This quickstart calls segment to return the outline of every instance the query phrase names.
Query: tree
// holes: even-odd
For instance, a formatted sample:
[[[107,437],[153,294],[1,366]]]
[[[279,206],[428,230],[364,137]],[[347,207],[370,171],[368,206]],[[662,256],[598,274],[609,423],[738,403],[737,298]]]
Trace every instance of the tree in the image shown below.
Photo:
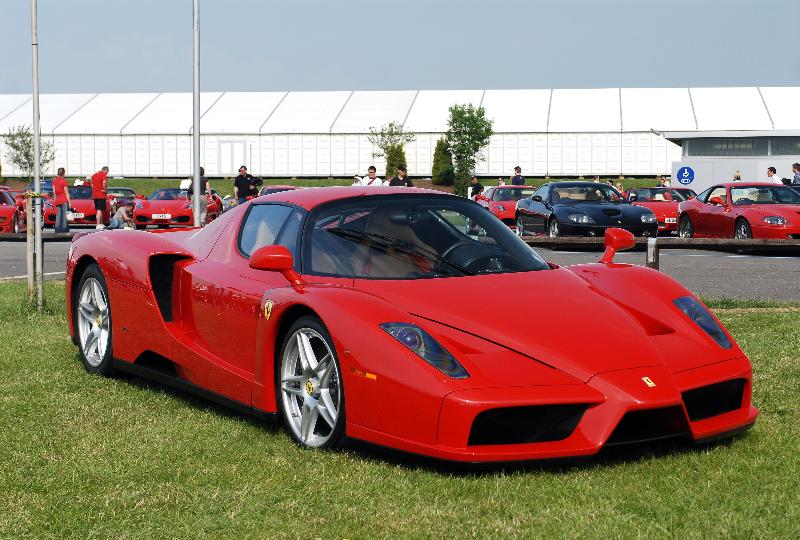
[[[470,177],[474,171],[476,163],[481,157],[482,150],[488,145],[490,138],[493,134],[492,121],[486,118],[484,108],[468,104],[464,105],[454,105],[449,108],[448,130],[445,135],[446,142],[454,161],[455,169],[455,194],[466,196]]]
[[[403,146],[399,145],[388,147],[386,154],[386,179],[388,179],[395,175],[398,166],[407,164]]]
[[[6,157],[12,164],[22,170],[31,182],[34,170],[34,144],[33,135],[30,128],[26,126],[19,126],[15,128],[11,128],[6,136]],[[46,141],[42,140],[41,144],[40,165],[42,171],[54,160],[53,145]]]
[[[444,138],[440,138],[437,142],[433,156],[432,173],[432,182],[436,185],[453,185],[454,181],[454,171],[452,157],[448,149],[447,144]]]
[[[413,133],[405,131],[400,123],[391,122],[378,129],[371,127],[368,139],[370,143],[379,149],[371,155],[376,158],[385,157],[387,160],[387,166],[386,177],[394,174],[396,168],[390,168],[390,164],[394,167],[400,163],[405,163],[405,158],[403,149],[404,145],[413,141],[415,137]],[[389,163],[389,158],[391,153],[397,153],[398,148],[404,160],[394,163],[393,165]]]

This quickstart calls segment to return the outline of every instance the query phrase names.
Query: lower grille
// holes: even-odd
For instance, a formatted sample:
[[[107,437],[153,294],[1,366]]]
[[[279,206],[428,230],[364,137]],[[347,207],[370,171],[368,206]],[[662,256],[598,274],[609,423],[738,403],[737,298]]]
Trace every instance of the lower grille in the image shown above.
[[[588,405],[582,404],[567,404],[565,405],[547,405],[503,408],[487,410],[477,415],[471,429],[468,442],[468,446],[507,444],[520,444],[563,440],[572,434]]]
[[[744,389],[746,381],[742,379],[731,380],[683,392],[682,397],[690,420],[694,422],[736,410],[741,407]]]
[[[637,443],[682,436],[690,432],[681,406],[673,406],[664,408],[641,410],[629,412],[621,420],[608,440],[606,446]]]

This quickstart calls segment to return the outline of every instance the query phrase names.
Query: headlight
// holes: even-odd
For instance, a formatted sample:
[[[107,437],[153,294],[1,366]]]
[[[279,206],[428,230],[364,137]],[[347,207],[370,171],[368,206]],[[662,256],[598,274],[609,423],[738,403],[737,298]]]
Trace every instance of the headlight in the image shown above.
[[[642,223],[655,223],[657,219],[655,215],[652,213],[648,213],[650,214],[642,214],[640,217]]]
[[[722,329],[705,306],[692,296],[686,296],[675,299],[673,302],[681,311],[703,330],[722,347],[726,349],[732,348],[732,344]]]
[[[590,224],[595,223],[593,219],[587,215],[583,214],[571,214],[566,217],[570,220],[575,223],[586,224]]]
[[[455,378],[468,378],[469,374],[461,364],[445,349],[427,333],[416,325],[405,323],[383,323],[381,328],[431,365],[450,377]]]
[[[767,216],[763,218],[762,217],[762,221],[768,224],[778,226],[787,224],[787,220],[783,217],[779,216]]]
[[[143,208],[143,203],[141,201],[137,201],[135,204],[135,206],[138,210],[139,209]]]
[[[192,203],[188,203],[184,208],[184,209],[188,210],[192,209]]]

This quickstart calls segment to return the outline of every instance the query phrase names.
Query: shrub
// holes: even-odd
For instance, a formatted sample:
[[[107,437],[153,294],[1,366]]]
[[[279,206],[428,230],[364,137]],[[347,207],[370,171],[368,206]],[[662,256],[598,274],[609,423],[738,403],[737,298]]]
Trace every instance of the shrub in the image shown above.
[[[432,167],[432,182],[436,185],[453,185],[455,176],[452,158],[444,138],[440,138],[437,142],[434,153]]]

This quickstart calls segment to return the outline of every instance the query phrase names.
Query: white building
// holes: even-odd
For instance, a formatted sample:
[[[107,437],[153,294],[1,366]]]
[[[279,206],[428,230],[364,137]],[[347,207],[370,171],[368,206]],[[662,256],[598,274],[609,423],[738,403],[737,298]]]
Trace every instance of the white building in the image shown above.
[[[394,121],[416,134],[416,140],[405,147],[410,175],[429,176],[435,143],[447,128],[448,106],[467,103],[484,106],[496,132],[476,172],[484,176],[510,176],[517,164],[527,176],[657,175],[671,173],[673,163],[681,159],[681,148],[659,134],[663,132],[687,132],[702,129],[750,129],[751,101],[736,103],[737,95],[763,94],[762,109],[769,109],[772,94],[799,89],[716,88],[609,89],[460,90],[295,92],[208,92],[201,95],[202,164],[209,176],[232,176],[244,162],[253,174],[268,177],[349,177],[375,163],[382,174],[382,162],[372,157],[374,149],[367,139],[369,129]],[[192,95],[188,93],[43,94],[40,101],[43,136],[53,142],[57,157],[47,173],[51,175],[55,167],[65,166],[69,175],[87,175],[108,164],[112,176],[143,177],[182,177],[191,174]],[[0,134],[6,134],[11,127],[31,124],[32,108],[30,95],[0,95]],[[5,157],[4,142],[0,139],[3,176],[20,175]],[[797,127],[797,111],[780,100],[787,121]],[[715,96],[733,96],[728,112],[719,113],[720,99]]]

